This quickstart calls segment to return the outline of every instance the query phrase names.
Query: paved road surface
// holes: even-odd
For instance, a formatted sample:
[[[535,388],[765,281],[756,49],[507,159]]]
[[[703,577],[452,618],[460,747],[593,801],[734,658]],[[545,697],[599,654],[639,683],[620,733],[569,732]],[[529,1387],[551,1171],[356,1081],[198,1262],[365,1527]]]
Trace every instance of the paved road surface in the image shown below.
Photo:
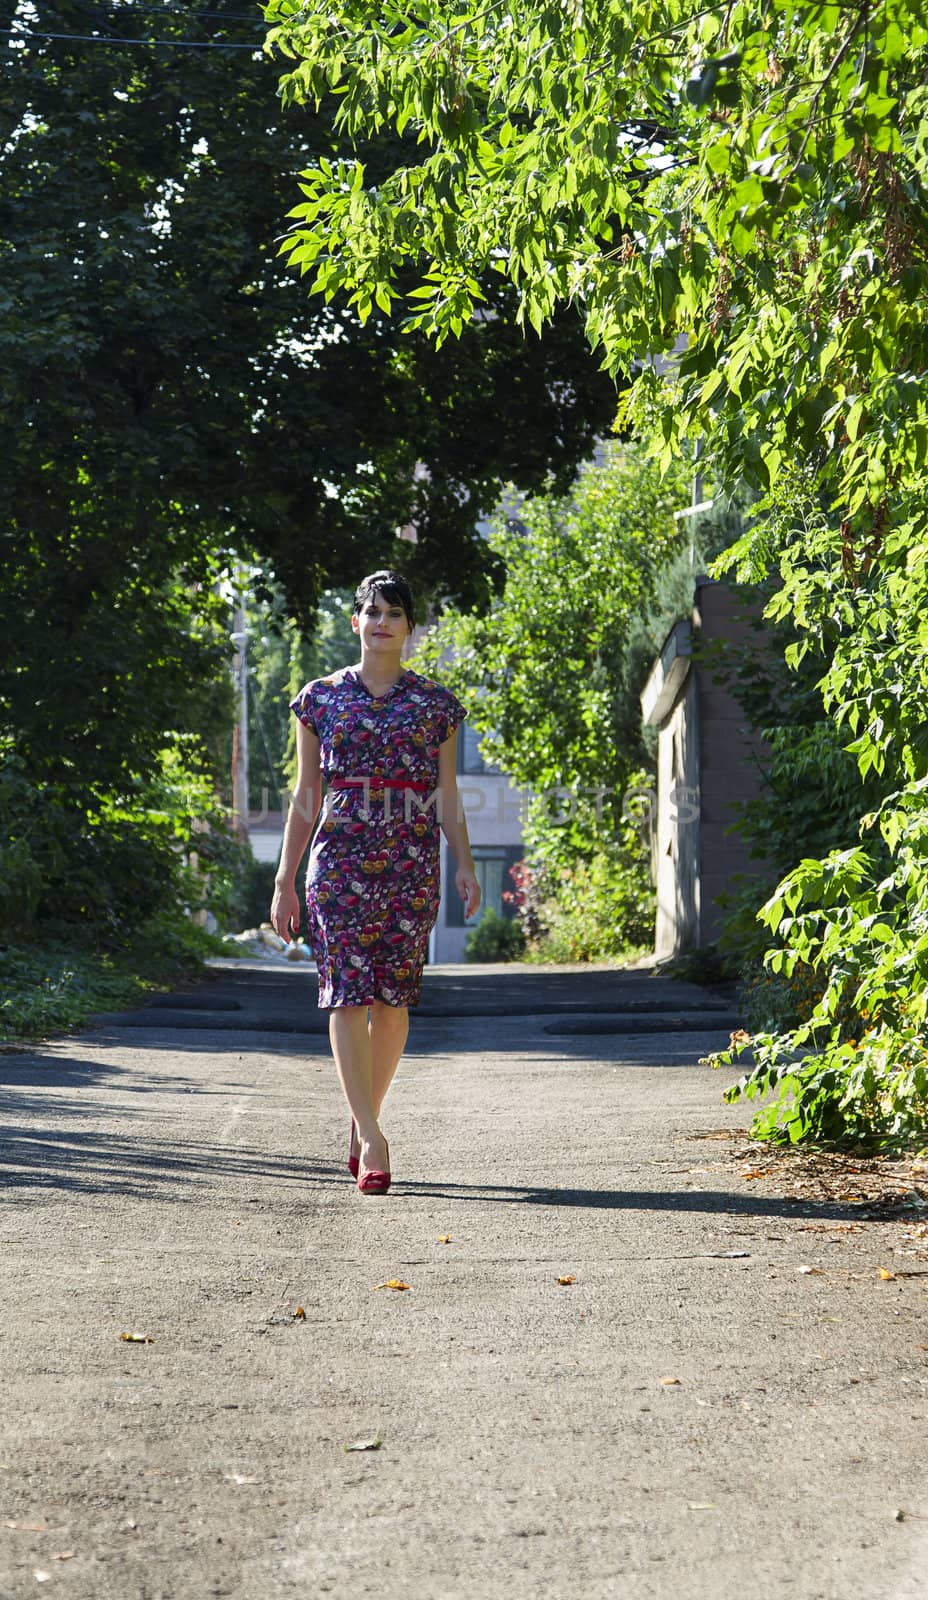
[[[0,1327],[0,1600],[48,1593],[88,1600],[257,1600],[333,1594],[393,1600],[697,1600],[920,1600],[928,1594],[928,1486],[925,1473],[928,1275],[879,1279],[900,1229],[877,1221],[848,1234],[851,1203],[807,1206],[763,1196],[708,1133],[746,1126],[747,1111],[721,1103],[722,1078],[697,1062],[734,1024],[723,1003],[691,987],[642,974],[436,967],[385,1117],[397,1179],[386,1199],[359,1197],[344,1169],[348,1127],[306,969],[220,960],[203,988],[24,1053],[0,1055],[3,1311]],[[378,1438],[379,1450],[345,1450]],[[408,1292],[375,1287],[396,1278]]]

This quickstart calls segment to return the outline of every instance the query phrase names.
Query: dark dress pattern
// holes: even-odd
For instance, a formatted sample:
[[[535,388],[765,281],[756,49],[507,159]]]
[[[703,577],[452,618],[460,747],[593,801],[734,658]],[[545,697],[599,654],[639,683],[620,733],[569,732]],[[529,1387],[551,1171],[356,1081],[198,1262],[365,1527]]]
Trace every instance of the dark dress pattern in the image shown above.
[[[373,697],[356,668],[349,668],[307,684],[289,705],[300,721],[319,736],[323,778],[365,778],[369,784],[329,790],[310,852],[306,881],[306,899],[310,937],[319,973],[319,1006],[324,1009],[382,1001],[398,1007],[418,1004],[429,934],[437,919],[440,894],[440,830],[435,793],[439,774],[439,748],[466,716],[465,708],[449,690],[408,668],[385,695]],[[404,779],[427,786],[427,792],[377,788],[377,778]]]

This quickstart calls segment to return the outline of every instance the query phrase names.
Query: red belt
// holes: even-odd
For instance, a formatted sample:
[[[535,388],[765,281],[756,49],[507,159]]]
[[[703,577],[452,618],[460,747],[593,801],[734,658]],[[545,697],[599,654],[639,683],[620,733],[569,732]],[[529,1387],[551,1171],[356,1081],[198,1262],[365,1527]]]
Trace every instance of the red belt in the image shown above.
[[[333,789],[346,789],[355,787],[368,788],[374,792],[385,789],[412,790],[418,793],[429,793],[434,786],[425,782],[396,778],[362,777],[333,776],[328,781]]]

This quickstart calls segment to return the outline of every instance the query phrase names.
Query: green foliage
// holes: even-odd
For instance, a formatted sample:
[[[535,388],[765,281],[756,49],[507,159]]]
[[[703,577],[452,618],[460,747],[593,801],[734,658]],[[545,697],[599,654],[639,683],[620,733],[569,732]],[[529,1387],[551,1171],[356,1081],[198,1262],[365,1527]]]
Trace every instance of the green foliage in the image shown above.
[[[242,845],[229,831],[225,814],[216,799],[208,766],[194,736],[175,735],[153,754],[153,770],[145,777],[127,773],[121,788],[100,786],[76,794],[74,783],[48,781],[39,788],[27,778],[25,761],[12,750],[10,740],[0,740],[0,934],[19,939],[54,928],[56,935],[106,947],[118,946],[139,923],[180,903],[192,910],[211,909],[222,922],[242,868]]]
[[[416,659],[467,698],[487,756],[530,793],[524,833],[534,872],[531,916],[541,919],[543,937],[531,943],[529,960],[609,959],[647,943],[653,931],[653,895],[649,880],[649,843],[637,821],[641,798],[650,795],[651,779],[641,765],[644,755],[638,694],[652,659],[629,652],[643,609],[653,602],[662,565],[679,554],[690,537],[672,517],[684,497],[683,472],[663,478],[638,443],[607,444],[602,462],[584,467],[570,497],[538,496],[495,525],[489,540],[505,566],[503,592],[483,615],[448,609],[420,646]]]
[[[233,913],[226,923],[226,927],[240,930],[257,928],[268,919],[269,909],[273,897],[277,863],[251,860],[240,881],[240,892],[236,900]],[[301,918],[305,924],[305,907],[301,906]]]
[[[928,87],[928,20],[919,0],[843,6],[788,0],[707,9],[691,0],[529,0],[515,13],[507,2],[367,8],[325,1],[271,0],[272,41],[291,56],[284,95],[312,100],[332,89],[345,130],[409,127],[420,141],[420,161],[375,187],[360,159],[308,170],[286,250],[325,295],[348,292],[363,315],[368,297],[405,297],[411,322],[443,340],[479,305],[478,275],[489,264],[518,288],[522,320],[537,327],[571,296],[584,305],[589,335],[611,371],[639,369],[622,418],[647,418],[658,428],[660,460],[669,466],[687,437],[702,436],[707,468],[724,488],[743,482],[759,492],[792,478],[795,504],[760,507],[733,560],[752,581],[778,574],[769,616],[790,619],[802,637],[790,647],[790,664],[820,649],[822,700],[864,779],[884,787],[857,843],[806,861],[786,878],[764,912],[774,972],[807,963],[822,979],[822,997],[808,1024],[754,1040],[756,1070],[732,1093],[778,1092],[754,1128],[771,1136],[903,1140],[925,1136],[923,1029],[928,1002],[923,950],[928,939],[928,774],[925,467],[928,460]],[[869,1027],[865,1038],[845,1032],[847,1006]],[[669,363],[642,359],[681,348]]]
[[[819,681],[826,708],[851,742],[843,747],[855,761],[870,808],[857,825],[859,840],[803,860],[784,878],[761,911],[763,925],[776,942],[765,958],[768,971],[790,984],[798,973],[817,1001],[808,1016],[787,1027],[781,1012],[751,1040],[756,1066],[729,1091],[730,1097],[776,1092],[777,1099],[757,1115],[754,1128],[765,1136],[832,1138],[896,1144],[922,1140],[928,1130],[924,1037],[928,1000],[928,755],[923,710],[928,674],[928,636],[925,629],[928,577],[923,561],[912,561],[919,501],[913,490],[909,498],[910,524],[885,536],[879,560],[851,572],[834,558],[844,534],[796,487],[767,508],[765,560],[778,559],[782,580],[768,608],[775,619],[793,617],[801,635],[788,652],[798,667],[822,654],[826,667]],[[735,547],[729,561],[744,568],[756,559],[749,534]],[[847,784],[835,784],[839,827],[848,821]],[[716,1057],[715,1064],[729,1064],[740,1049]],[[842,755],[833,751],[832,766],[841,772]]]
[[[319,104],[329,92],[338,99],[337,126],[353,138],[390,127],[416,135],[419,156],[383,180],[358,154],[307,168],[284,250],[321,295],[345,295],[364,317],[375,303],[402,306],[410,326],[427,328],[439,341],[459,331],[482,301],[484,270],[493,269],[517,287],[521,320],[539,329],[567,299],[583,304],[591,340],[615,372],[688,336],[675,392],[655,366],[644,362],[635,387],[659,412],[667,461],[688,429],[702,432],[723,479],[766,487],[786,461],[829,450],[847,513],[865,519],[896,481],[928,458],[924,234],[928,26],[920,0],[843,7],[792,0],[706,9],[695,0],[527,0],[515,12],[505,0],[405,7],[269,0],[269,47],[287,55],[283,98]]]
[[[631,822],[610,843],[588,859],[577,859],[571,866],[561,866],[548,873],[543,882],[538,910],[543,929],[541,937],[530,946],[525,959],[541,962],[597,961],[630,956],[653,944],[654,896],[650,881],[648,851],[639,828]]]
[[[526,348],[506,315],[507,286],[487,296],[499,318],[441,354],[424,338],[398,340],[380,315],[362,328],[353,312],[308,301],[304,286],[274,251],[293,171],[336,148],[331,118],[281,109],[272,66],[259,50],[150,48],[151,18],[130,5],[90,26],[82,0],[38,0],[14,22],[19,37],[0,52],[0,594],[5,647],[0,658],[0,843],[3,871],[0,914],[14,927],[67,923],[108,940],[172,897],[232,916],[237,847],[224,833],[210,791],[224,789],[233,712],[224,580],[237,559],[251,564],[269,609],[309,630],[324,585],[349,582],[401,551],[426,589],[478,597],[493,579],[474,516],[510,477],[530,487],[571,471],[614,414],[614,385],[595,368],[575,313],[567,308],[546,339]],[[213,45],[261,43],[261,19],[228,0],[216,0],[206,17],[181,6],[159,12],[158,37],[168,43],[200,30]],[[200,739],[183,778],[190,800],[164,799],[162,753],[175,735]],[[193,846],[193,809],[210,833],[198,852],[209,864],[208,882],[182,865]],[[367,152],[387,172],[402,153],[389,137]],[[420,543],[397,545],[396,527],[414,518]]]
[[[487,906],[482,910],[478,923],[468,932],[465,942],[465,956],[468,961],[481,962],[493,962],[517,960],[523,956],[526,942],[524,932],[519,923],[513,919],[502,915],[491,906]]]
[[[102,954],[82,939],[63,938],[53,929],[38,945],[13,939],[0,945],[0,1041],[4,1045],[54,1034],[78,1027],[98,1011],[125,1008],[141,1001],[150,992],[175,985],[202,973],[204,957],[236,952],[175,912],[140,920],[124,944]]]
[[[28,835],[27,820],[36,808],[34,791],[28,780],[23,762],[11,747],[0,744],[0,931],[17,923],[28,929],[33,923],[42,895],[42,865],[39,840]]]
[[[721,903],[727,918],[720,940],[721,955],[747,979],[748,1013],[757,1023],[754,996],[769,1022],[771,995],[777,995],[776,1015],[783,1028],[800,1019],[794,1004],[794,984],[783,984],[757,972],[769,943],[769,934],[756,915],[781,878],[801,858],[817,857],[850,846],[859,838],[860,816],[877,806],[892,785],[870,773],[863,781],[854,755],[845,749],[846,737],[825,710],[822,685],[829,647],[797,655],[805,637],[788,612],[761,625],[756,614],[757,597],[772,599],[779,584],[768,582],[746,593],[755,597],[753,633],[747,642],[716,641],[702,652],[739,702],[749,725],[761,733],[768,746],[760,761],[761,788],[755,797],[739,806],[738,833],[746,839],[757,866],[750,878],[735,879]],[[786,475],[740,543],[749,548],[761,528],[768,544],[777,521],[791,522],[800,503],[811,516],[801,485]],[[807,974],[798,988],[803,1004],[811,988]]]
[[[284,774],[286,784],[294,784],[296,772],[296,722],[289,710],[289,704],[307,682],[354,663],[359,657],[359,644],[350,622],[354,588],[327,590],[322,597],[311,636],[305,636],[294,626],[289,631],[289,675],[286,681],[286,694],[282,696],[279,688],[275,694],[275,710],[281,733],[277,748],[285,751]]]
[[[636,683],[628,682],[626,651],[633,620],[651,597],[658,563],[681,546],[684,536],[672,514],[682,501],[682,476],[663,479],[639,445],[610,443],[601,464],[584,467],[570,497],[540,496],[519,506],[517,516],[496,522],[489,541],[506,572],[501,595],[482,613],[448,609],[417,651],[417,661],[467,697],[488,758],[533,793],[526,831],[532,854],[549,861],[571,862],[601,849],[621,823],[624,792],[643,757]]]
[[[120,593],[187,564],[193,582],[210,584],[207,555],[257,557],[275,571],[295,615],[311,612],[325,583],[347,583],[396,555],[395,529],[415,518],[420,546],[402,545],[424,586],[476,598],[486,585],[484,550],[473,528],[476,506],[491,506],[503,480],[538,486],[550,470],[569,475],[614,412],[614,386],[595,370],[576,313],[566,309],[546,339],[527,348],[511,326],[504,283],[487,291],[498,325],[473,326],[466,339],[441,355],[423,338],[399,340],[379,313],[363,329],[353,311],[307,301],[305,286],[276,254],[294,171],[338,151],[329,107],[316,116],[280,107],[273,64],[260,53],[261,20],[233,0],[216,0],[200,25],[212,44],[254,42],[256,50],[148,48],[151,17],[123,5],[109,42],[42,36],[91,33],[81,0],[36,0],[16,47],[0,52],[0,138],[5,152],[0,211],[0,527],[25,571],[50,561],[68,575],[72,614],[79,614],[100,580],[117,573]],[[401,143],[386,136],[364,151],[373,171],[387,176],[404,159]],[[189,38],[189,7],[159,12],[158,38]],[[504,407],[512,426],[497,426]]]

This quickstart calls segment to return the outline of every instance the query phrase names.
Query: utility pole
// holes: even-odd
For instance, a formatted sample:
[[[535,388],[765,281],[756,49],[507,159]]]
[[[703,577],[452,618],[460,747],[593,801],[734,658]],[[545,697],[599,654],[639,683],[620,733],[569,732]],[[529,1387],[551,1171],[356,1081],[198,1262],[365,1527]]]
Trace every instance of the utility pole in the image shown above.
[[[697,441],[694,452],[694,473],[692,485],[692,497],[690,505],[673,513],[674,520],[693,519],[699,514],[710,509],[714,502],[712,498],[704,499],[704,481],[700,463],[701,453],[701,441]],[[695,568],[695,519],[691,523],[690,554],[690,567]]]
[[[233,602],[233,630],[229,637],[235,648],[233,663],[233,678],[237,689],[238,713],[233,729],[232,775],[233,828],[244,840],[248,840],[249,780],[247,654],[247,633],[241,568],[234,576],[235,592]]]

